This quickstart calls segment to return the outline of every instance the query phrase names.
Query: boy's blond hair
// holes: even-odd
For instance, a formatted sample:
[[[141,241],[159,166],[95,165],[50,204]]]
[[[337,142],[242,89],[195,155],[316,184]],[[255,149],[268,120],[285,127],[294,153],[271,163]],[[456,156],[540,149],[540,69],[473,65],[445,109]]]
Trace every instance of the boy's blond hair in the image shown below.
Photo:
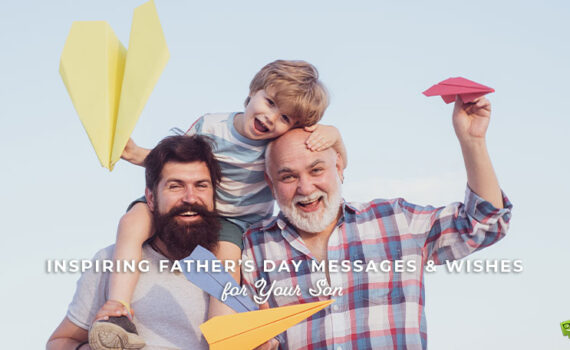
[[[274,101],[282,112],[293,119],[298,126],[310,126],[318,123],[329,103],[328,93],[322,82],[318,80],[318,71],[314,66],[305,61],[281,60],[276,60],[263,67],[255,76],[250,84],[250,95],[253,96],[259,90],[271,88],[274,92]],[[249,102],[250,97],[248,97],[245,102],[246,107]]]

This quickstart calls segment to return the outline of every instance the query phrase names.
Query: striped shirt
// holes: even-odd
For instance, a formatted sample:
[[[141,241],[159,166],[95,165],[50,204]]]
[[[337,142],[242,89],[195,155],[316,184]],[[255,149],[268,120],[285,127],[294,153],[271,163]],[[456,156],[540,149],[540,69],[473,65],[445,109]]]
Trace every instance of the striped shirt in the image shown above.
[[[214,154],[220,165],[222,173],[222,177],[219,185],[216,190],[217,197],[216,202],[216,209],[218,214],[239,225],[245,231],[248,226],[271,216],[273,212],[273,199],[272,194],[264,179],[265,161],[265,150],[269,140],[251,140],[238,133],[234,126],[234,118],[237,113],[207,114],[199,118],[189,129],[185,134],[189,135],[198,134],[210,137],[214,142]]]
[[[376,200],[366,203],[343,203],[341,216],[329,238],[327,250],[331,284],[326,283],[326,273],[316,268],[318,263],[294,228],[282,214],[251,227],[244,236],[244,249],[242,259],[254,260],[255,272],[244,269],[243,280],[253,294],[262,297],[263,291],[253,285],[257,281],[264,278],[268,287],[274,283],[274,289],[268,300],[270,307],[326,300],[331,296],[312,296],[308,290],[319,291],[319,280],[334,289],[339,287],[343,294],[331,297],[337,300],[330,306],[287,330],[284,334],[282,348],[295,349],[427,349],[424,283],[424,271],[427,266],[462,258],[473,252],[491,245],[505,236],[511,215],[512,205],[503,193],[504,208],[499,210],[467,188],[465,202],[438,208],[414,205],[402,199]],[[278,288],[282,291],[298,285],[301,291],[293,295],[277,295]],[[264,270],[264,260],[271,260],[277,267]],[[292,271],[277,269],[282,262]],[[351,264],[349,269],[342,269],[343,262]],[[397,261],[407,268],[398,270]],[[299,266],[296,271],[293,261]],[[376,266],[377,271],[367,266]],[[386,268],[386,261],[391,267]]]

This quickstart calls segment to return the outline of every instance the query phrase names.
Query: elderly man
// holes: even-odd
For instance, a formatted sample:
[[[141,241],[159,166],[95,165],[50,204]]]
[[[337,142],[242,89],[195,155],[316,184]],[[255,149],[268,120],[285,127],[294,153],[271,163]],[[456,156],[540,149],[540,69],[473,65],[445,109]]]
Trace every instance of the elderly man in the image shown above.
[[[270,307],[323,300],[334,298],[336,303],[286,331],[283,347],[293,349],[425,349],[427,345],[423,275],[425,266],[461,258],[496,242],[505,235],[510,217],[511,205],[499,188],[485,145],[485,136],[490,116],[490,103],[484,97],[474,103],[464,105],[458,100],[453,113],[453,124],[462,149],[467,172],[468,184],[464,203],[455,203],[442,208],[424,207],[409,203],[402,199],[376,200],[366,203],[346,203],[341,198],[342,169],[339,157],[332,149],[321,152],[310,152],[303,143],[308,133],[298,129],[291,131],[272,143],[267,150],[267,179],[281,210],[278,216],[252,227],[245,233],[243,258],[256,262],[257,270],[244,272],[243,281],[261,299],[267,298]],[[264,266],[266,260],[274,261],[274,265]],[[272,268],[283,263],[290,268]]]
[[[102,349],[141,348],[146,340],[146,349],[207,349],[208,346],[199,329],[199,325],[207,319],[209,298],[202,290],[187,281],[183,274],[167,269],[160,273],[160,263],[187,257],[198,244],[212,250],[217,246],[220,222],[214,212],[214,189],[220,178],[220,168],[212,153],[211,146],[205,138],[198,136],[174,136],[163,139],[145,159],[146,175],[146,188],[145,195],[153,215],[155,234],[143,247],[143,261],[148,261],[148,271],[142,271],[133,298],[133,307],[136,311],[135,326],[124,316],[97,321],[101,331],[89,339],[92,349]],[[66,316],[50,338],[47,345],[47,349],[89,349],[87,331],[95,318],[98,310],[105,302],[108,291],[110,274],[89,270],[84,272],[77,285],[77,289]],[[112,259],[113,245],[98,252],[93,260]],[[241,238],[241,232],[236,228],[236,234]],[[129,332],[123,332],[120,327]]]

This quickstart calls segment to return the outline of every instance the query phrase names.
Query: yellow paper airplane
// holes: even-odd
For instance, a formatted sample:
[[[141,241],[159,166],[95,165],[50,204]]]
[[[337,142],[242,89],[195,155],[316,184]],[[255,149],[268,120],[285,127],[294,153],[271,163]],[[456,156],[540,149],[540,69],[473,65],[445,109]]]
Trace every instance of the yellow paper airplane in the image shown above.
[[[107,22],[101,21],[77,21],[73,23],[62,53],[60,65],[60,73],[77,112],[102,165],[110,170],[119,159],[142,111],[169,58],[169,53],[153,0],[136,8],[133,17],[128,52],[122,45]]]
[[[203,334],[210,346],[210,350],[223,349],[252,349],[262,344],[296,324],[333,303],[333,299],[325,301],[300,304],[261,310],[233,314],[214,317],[201,325],[200,328]]]

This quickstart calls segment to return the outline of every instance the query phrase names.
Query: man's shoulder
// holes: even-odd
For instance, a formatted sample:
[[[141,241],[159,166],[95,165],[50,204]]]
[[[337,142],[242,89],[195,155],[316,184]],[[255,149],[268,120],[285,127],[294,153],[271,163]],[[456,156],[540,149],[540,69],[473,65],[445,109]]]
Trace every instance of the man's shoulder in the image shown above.
[[[92,259],[93,260],[103,260],[110,259],[113,257],[115,246],[115,244],[112,244],[108,246],[100,249],[95,253]]]
[[[268,218],[250,226],[246,231],[244,235],[244,239],[260,237],[266,234],[272,234],[277,232],[278,226],[278,220],[280,220],[278,216],[275,216]]]
[[[403,198],[396,198],[388,199],[378,198],[365,202],[345,202],[346,208],[358,214],[364,214],[376,211],[380,211],[389,209],[393,209],[402,205],[402,203],[407,203]]]

